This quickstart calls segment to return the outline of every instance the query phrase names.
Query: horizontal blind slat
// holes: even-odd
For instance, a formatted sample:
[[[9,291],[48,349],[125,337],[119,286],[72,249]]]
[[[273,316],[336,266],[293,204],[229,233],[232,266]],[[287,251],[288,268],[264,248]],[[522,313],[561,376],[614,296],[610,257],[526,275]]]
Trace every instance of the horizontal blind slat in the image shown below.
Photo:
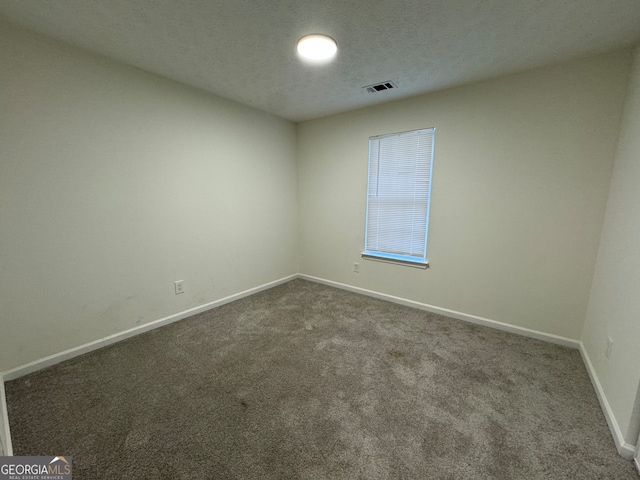
[[[371,137],[369,143],[369,171],[367,195],[367,222],[365,251],[377,252],[411,256],[426,261],[426,246],[432,162],[435,128],[415,131]]]

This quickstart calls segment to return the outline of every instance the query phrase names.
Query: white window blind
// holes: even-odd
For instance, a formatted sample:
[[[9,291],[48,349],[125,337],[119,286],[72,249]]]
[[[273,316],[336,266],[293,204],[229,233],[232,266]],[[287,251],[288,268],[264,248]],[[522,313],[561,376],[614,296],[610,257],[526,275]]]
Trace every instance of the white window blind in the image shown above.
[[[367,202],[367,218],[364,255],[395,261],[427,265],[426,253],[435,128],[407,132],[371,137],[369,141],[369,168]]]

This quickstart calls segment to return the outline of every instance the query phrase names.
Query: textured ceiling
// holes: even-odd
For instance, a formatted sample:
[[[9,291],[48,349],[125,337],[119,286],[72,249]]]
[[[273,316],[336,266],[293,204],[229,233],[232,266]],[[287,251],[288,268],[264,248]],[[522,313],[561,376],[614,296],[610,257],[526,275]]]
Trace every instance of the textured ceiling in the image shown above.
[[[291,121],[300,121],[497,76],[576,57],[628,47],[640,43],[640,0],[317,0],[0,0],[0,18],[152,72],[276,114]],[[334,63],[322,66],[305,64],[295,54],[295,40],[308,33],[325,33],[336,39],[340,50]],[[391,79],[399,88],[371,95],[361,87]]]

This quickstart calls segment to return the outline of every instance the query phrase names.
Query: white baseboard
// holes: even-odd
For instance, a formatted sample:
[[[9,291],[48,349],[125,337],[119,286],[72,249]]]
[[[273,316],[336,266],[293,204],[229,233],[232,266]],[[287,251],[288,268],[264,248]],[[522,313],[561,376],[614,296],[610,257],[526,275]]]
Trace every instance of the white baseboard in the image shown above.
[[[623,458],[630,459],[634,458],[636,447],[626,442],[618,423],[607,399],[604,391],[599,381],[598,377],[584,345],[581,341],[580,344],[580,351],[592,384],[596,392],[596,394],[610,430],[618,452]],[[636,468],[638,466],[637,458],[635,459]]]
[[[28,363],[0,373],[0,442],[5,455],[13,455],[4,385],[4,381],[9,381],[89,352],[194,315],[290,281],[296,278],[300,278],[408,306],[469,322],[576,349],[580,351],[604,413],[620,455],[629,459],[634,457],[635,447],[625,442],[621,432],[602,389],[582,342],[572,339],[512,325],[473,315],[434,306],[362,288],[301,274],[296,274],[190,309],[71,349]],[[640,466],[636,458],[635,463],[640,473]]]
[[[4,385],[3,373],[0,373],[0,445],[0,455],[5,456],[12,456],[13,454],[7,408]]]
[[[49,356],[5,371],[0,373],[4,375],[4,381],[9,381],[78,356],[140,334],[223,305],[290,281],[299,276],[295,274],[223,298],[206,304],[129,329]]]
[[[1,446],[0,451],[6,456],[12,456],[13,453],[5,394],[4,382],[9,381],[78,356],[140,334],[226,304],[298,278],[297,273],[223,298],[176,314],[93,341],[46,357],[8,370],[0,373],[0,440]]]
[[[366,289],[306,275],[300,273],[299,278],[308,280],[380,299],[450,317],[468,322],[493,328],[544,341],[569,347],[575,349],[579,349],[581,342],[577,340],[513,325],[478,316],[438,307],[427,304]]]
[[[385,300],[477,324],[565,346],[579,350],[609,427],[619,455],[626,459],[633,459],[637,469],[640,474],[640,462],[635,456],[636,447],[626,442],[609,404],[587,353],[582,342],[572,339],[512,325],[481,317],[438,307],[382,293],[307,275],[299,274],[300,278]]]
[[[640,466],[639,459],[636,457],[635,456],[633,461],[637,471],[640,475]]]

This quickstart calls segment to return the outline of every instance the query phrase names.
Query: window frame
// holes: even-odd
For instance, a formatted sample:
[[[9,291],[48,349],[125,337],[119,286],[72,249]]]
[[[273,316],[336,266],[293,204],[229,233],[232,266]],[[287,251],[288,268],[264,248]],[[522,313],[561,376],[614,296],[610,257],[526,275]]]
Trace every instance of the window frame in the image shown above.
[[[433,181],[433,161],[435,149],[435,141],[436,127],[431,127],[399,132],[377,135],[369,137],[366,204],[364,249],[361,256],[365,259],[408,266],[425,269],[429,267],[429,263],[427,259],[427,252],[431,195]],[[371,250],[367,248],[369,241],[370,203],[370,195],[372,168],[372,142],[387,137],[397,137],[418,135],[426,134],[431,136],[430,143],[430,149],[425,152],[427,159],[425,164],[428,170],[427,178],[427,182],[424,243],[421,258],[414,255],[408,255],[382,250]],[[378,159],[377,169],[379,176],[380,160]],[[411,179],[415,183],[415,174]]]

